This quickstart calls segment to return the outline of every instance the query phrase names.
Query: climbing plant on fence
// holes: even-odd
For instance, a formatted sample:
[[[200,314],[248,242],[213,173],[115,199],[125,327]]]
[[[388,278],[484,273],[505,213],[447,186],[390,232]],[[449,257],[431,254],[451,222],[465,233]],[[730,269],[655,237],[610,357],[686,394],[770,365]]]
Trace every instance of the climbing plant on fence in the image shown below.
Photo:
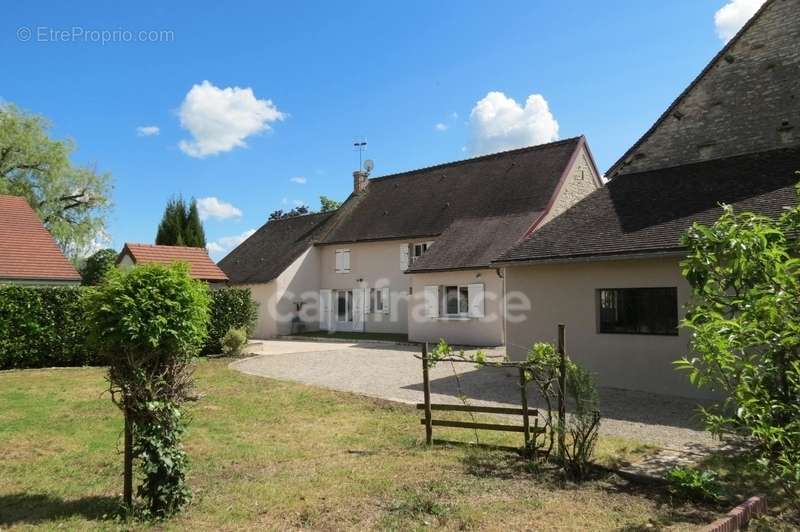
[[[192,359],[199,352],[207,333],[209,298],[208,289],[203,283],[190,279],[187,265],[177,264],[171,266],[144,265],[126,271],[114,270],[109,273],[104,284],[88,292],[85,301],[92,340],[106,357],[110,365],[108,379],[112,400],[124,413],[126,422],[125,503],[131,507],[132,458],[138,463],[141,480],[137,492],[143,503],[140,511],[148,517],[165,517],[179,510],[190,498],[190,491],[185,481],[186,456],[180,443],[185,423],[181,405],[192,396]]]

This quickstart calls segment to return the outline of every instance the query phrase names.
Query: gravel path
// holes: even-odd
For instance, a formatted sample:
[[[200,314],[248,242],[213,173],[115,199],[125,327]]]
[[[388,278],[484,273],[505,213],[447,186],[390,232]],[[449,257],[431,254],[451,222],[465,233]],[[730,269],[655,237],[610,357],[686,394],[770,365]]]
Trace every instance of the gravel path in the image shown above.
[[[244,373],[323,387],[412,404],[423,401],[421,362],[414,357],[418,349],[412,346],[366,343],[267,341],[251,344],[249,351],[257,356],[230,363],[230,367]],[[601,388],[600,397],[603,420],[600,433],[652,444],[679,452],[694,449],[699,452],[716,444],[693,418],[697,403],[687,399],[607,388]],[[491,405],[519,405],[518,373],[512,370],[496,368],[476,368],[470,364],[455,364],[463,391],[472,404]],[[432,402],[460,403],[457,381],[451,363],[441,363],[430,371]],[[530,391],[529,404],[534,407],[541,403]]]

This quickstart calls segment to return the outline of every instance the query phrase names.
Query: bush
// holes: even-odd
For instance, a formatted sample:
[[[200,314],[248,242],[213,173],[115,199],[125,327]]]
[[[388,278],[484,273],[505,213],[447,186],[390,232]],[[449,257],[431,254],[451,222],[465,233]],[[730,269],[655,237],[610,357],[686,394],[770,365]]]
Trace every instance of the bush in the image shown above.
[[[225,288],[210,291],[211,299],[211,315],[208,327],[208,334],[206,342],[202,350],[203,355],[222,353],[222,340],[230,329],[244,329],[248,337],[252,334],[257,315],[257,304],[252,300],[250,290],[246,288]]]
[[[580,480],[586,478],[590,470],[592,460],[598,437],[600,421],[598,392],[591,376],[587,370],[569,359],[566,366],[567,372],[567,395],[574,401],[575,409],[572,415],[567,420],[565,429],[567,438],[564,451],[565,465],[568,472],[575,478]]]
[[[59,366],[78,366],[99,364],[100,360],[96,352],[86,345],[86,322],[80,296],[87,289],[76,287],[40,287],[16,285],[0,285],[0,369],[11,369]]]
[[[144,265],[125,271],[113,270],[108,273],[103,284],[94,290],[88,291],[85,300],[91,339],[108,358],[111,399],[125,412],[126,419],[133,423],[133,456],[138,462],[141,482],[136,493],[145,501],[143,512],[146,516],[160,518],[174,513],[190,500],[190,492],[185,480],[186,456],[180,442],[185,423],[181,406],[191,395],[193,385],[191,363],[204,341],[207,331],[209,299],[207,285],[190,278],[186,264],[175,264],[170,266]]]
[[[222,340],[222,351],[225,355],[232,356],[239,356],[247,343],[247,331],[241,328],[237,329],[231,328]]]
[[[666,479],[669,484],[669,491],[675,497],[682,500],[687,500],[699,502],[716,502],[721,498],[720,491],[720,487],[715,473],[708,470],[703,470],[681,467],[676,467],[669,470],[666,475]]]

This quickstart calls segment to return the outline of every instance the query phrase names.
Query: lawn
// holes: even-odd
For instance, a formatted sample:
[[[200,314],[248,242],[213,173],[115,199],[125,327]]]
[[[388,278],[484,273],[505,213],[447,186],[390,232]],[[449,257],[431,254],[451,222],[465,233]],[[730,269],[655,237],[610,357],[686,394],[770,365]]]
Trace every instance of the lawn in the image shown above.
[[[404,530],[428,527],[447,529],[541,529],[586,530],[691,529],[714,518],[714,512],[691,506],[673,506],[661,493],[609,476],[578,485],[536,471],[516,454],[458,445],[425,447],[417,412],[408,407],[384,403],[352,395],[239,374],[227,368],[228,359],[201,360],[196,375],[202,399],[190,407],[192,421],[185,440],[192,463],[189,481],[194,491],[194,501],[181,516],[154,526],[159,529],[379,529]],[[105,529],[146,525],[114,521],[121,489],[121,416],[106,394],[105,371],[100,368],[5,371],[0,376],[0,528]],[[647,448],[620,440],[601,440],[600,456],[605,461],[626,460]],[[481,434],[482,441],[515,444],[520,435]],[[438,432],[449,439],[469,440],[469,431]]]

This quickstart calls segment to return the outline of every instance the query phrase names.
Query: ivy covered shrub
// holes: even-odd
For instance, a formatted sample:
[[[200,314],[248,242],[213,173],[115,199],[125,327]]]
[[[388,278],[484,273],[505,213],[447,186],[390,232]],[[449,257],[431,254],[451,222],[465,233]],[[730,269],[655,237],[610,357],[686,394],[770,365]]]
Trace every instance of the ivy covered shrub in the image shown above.
[[[192,361],[205,341],[209,311],[209,294],[206,284],[190,279],[186,264],[168,265],[142,265],[129,270],[113,270],[108,273],[103,284],[87,293],[85,303],[92,340],[109,361],[109,379],[111,398],[133,425],[133,456],[139,467],[137,496],[142,500],[141,511],[146,517],[161,518],[173,514],[190,501],[190,492],[185,480],[187,461],[180,441],[185,425],[181,406],[193,394]]]
[[[222,341],[230,329],[245,329],[247,338],[252,334],[257,316],[257,304],[252,300],[250,288],[223,288],[210,291],[211,299],[211,305],[210,309],[211,315],[208,327],[208,334],[206,342],[202,349],[202,355],[222,353]]]
[[[81,301],[82,287],[42,287],[0,284],[0,369],[14,369],[59,366],[72,366],[93,365],[101,363],[95,350],[88,347],[86,340],[86,322]]]

